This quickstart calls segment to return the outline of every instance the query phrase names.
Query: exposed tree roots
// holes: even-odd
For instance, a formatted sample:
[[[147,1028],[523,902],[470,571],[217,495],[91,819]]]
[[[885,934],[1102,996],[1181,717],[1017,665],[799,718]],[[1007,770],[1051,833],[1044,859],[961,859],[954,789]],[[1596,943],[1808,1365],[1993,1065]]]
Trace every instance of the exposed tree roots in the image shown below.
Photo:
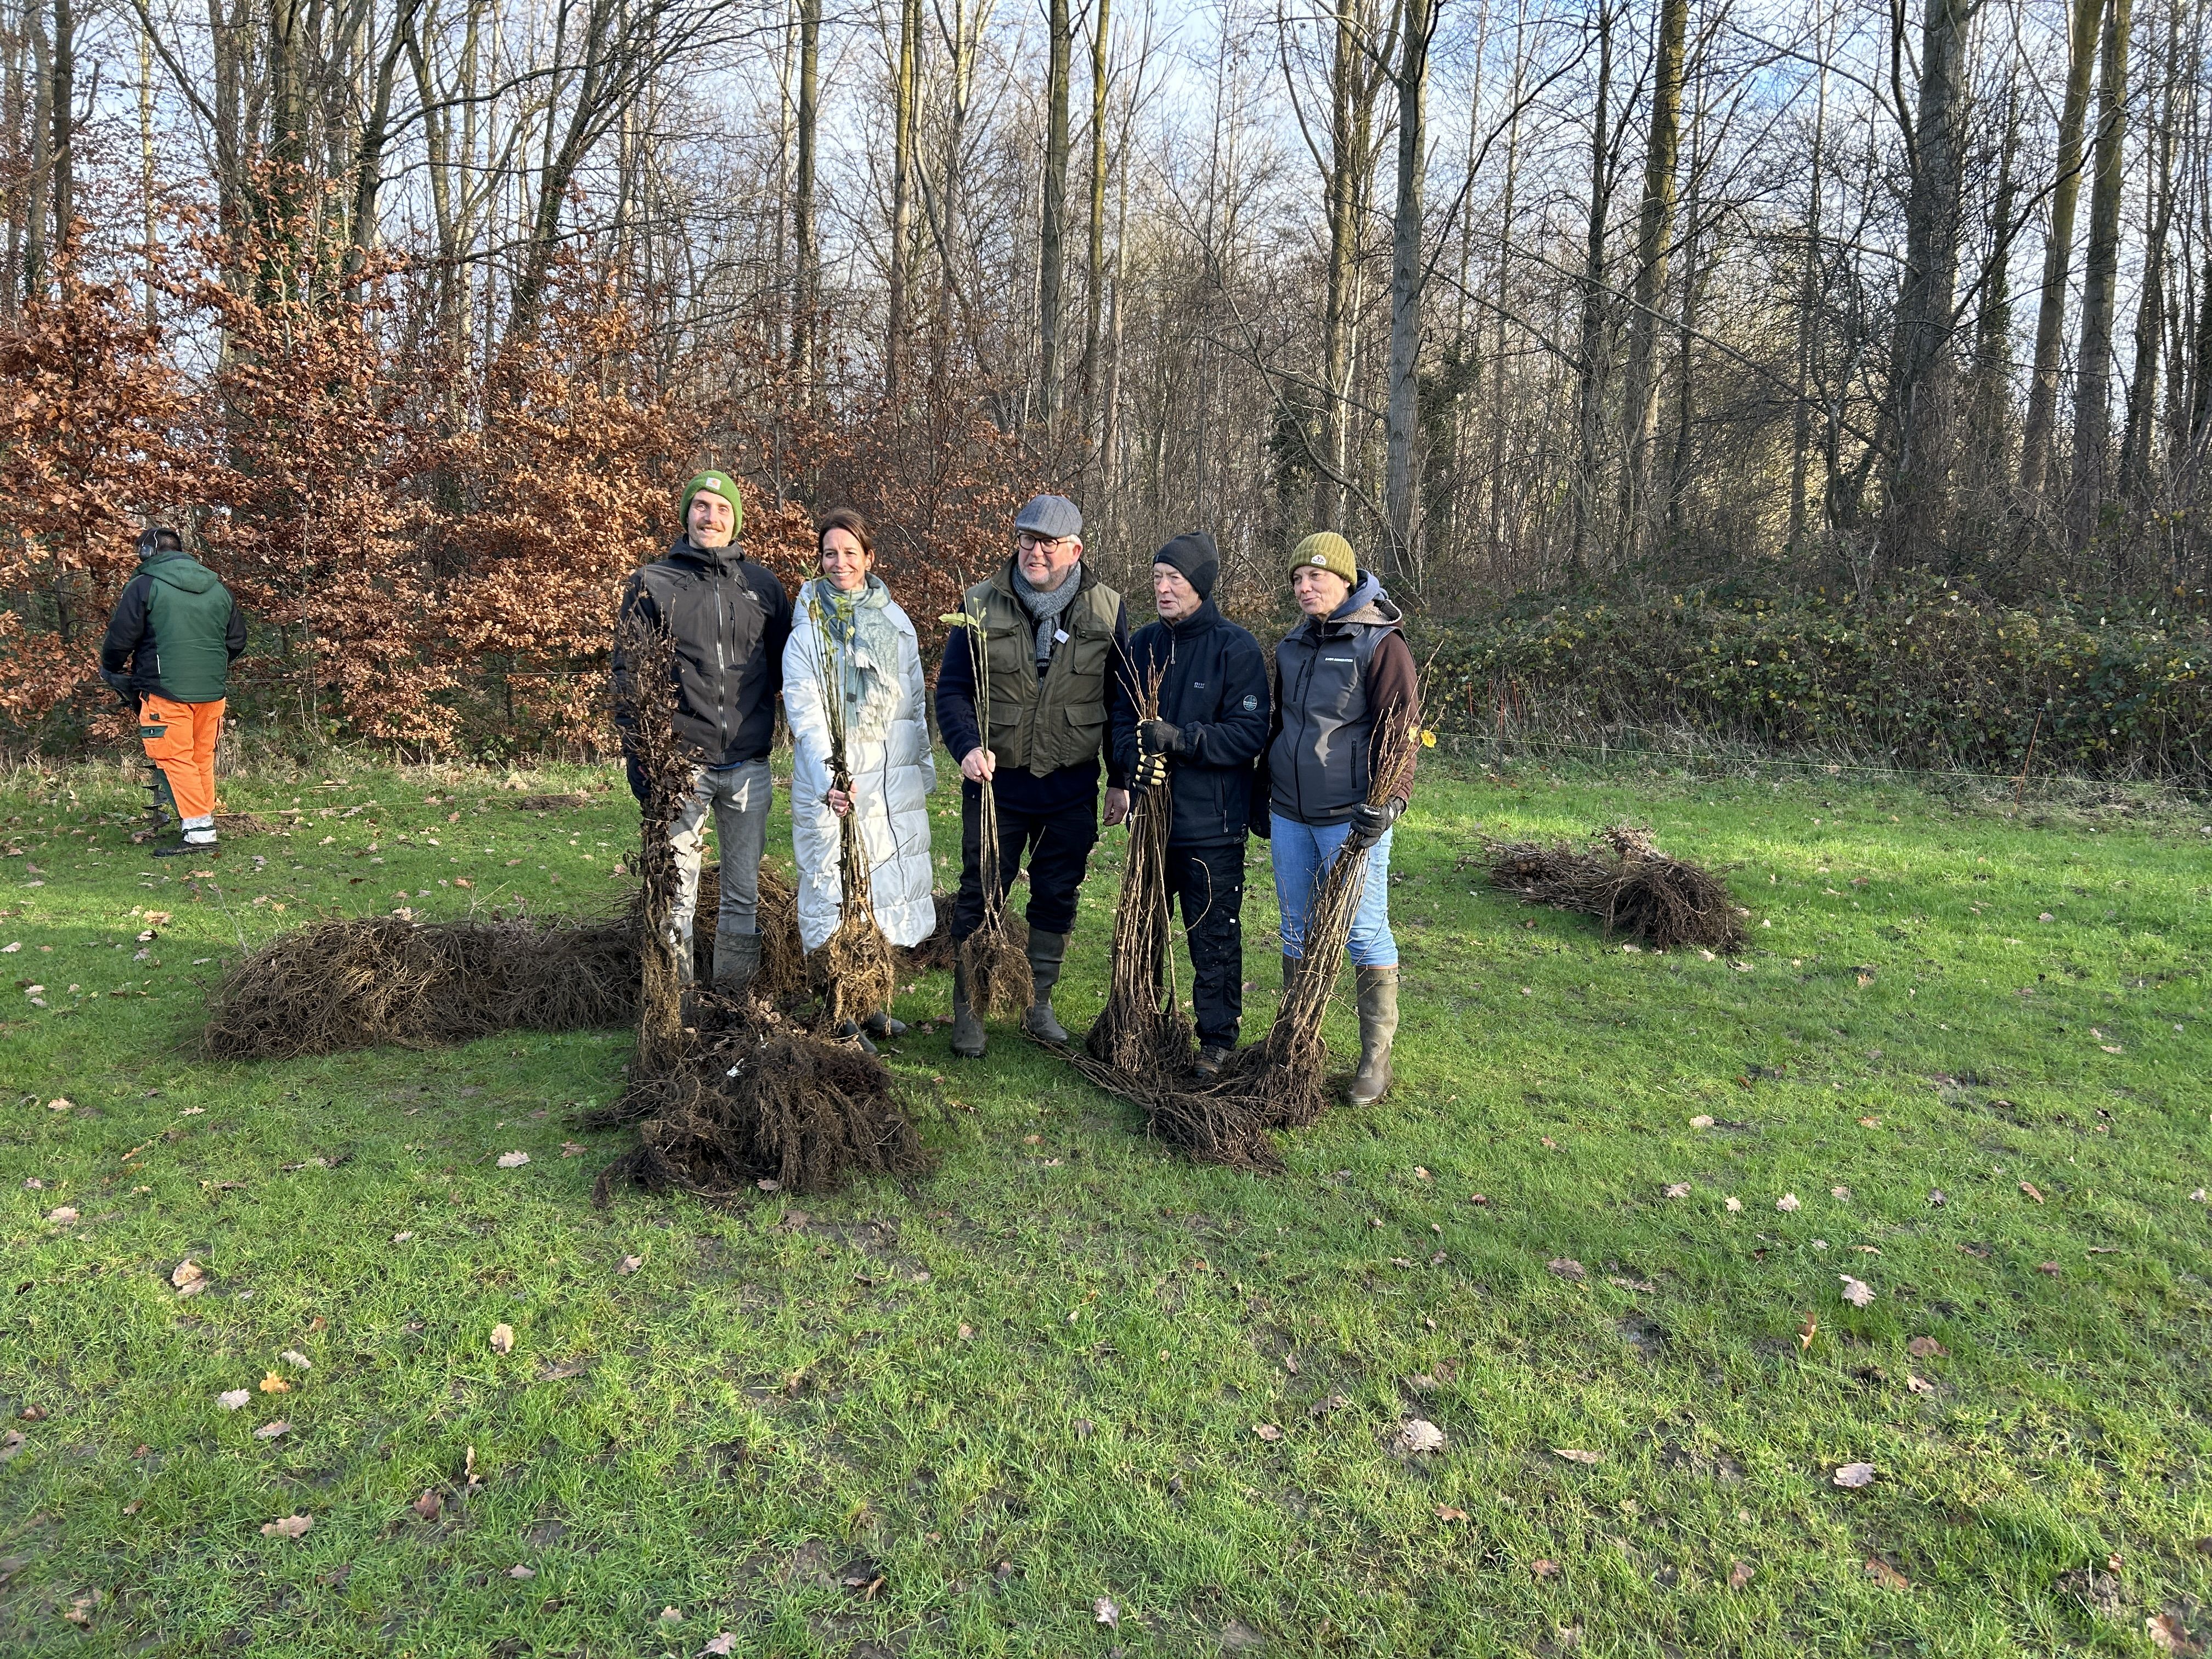
[[[889,1071],[855,1042],[819,1037],[752,998],[727,999],[702,991],[694,997],[695,1026],[685,1034],[689,1050],[658,1075],[638,1079],[622,1101],[586,1120],[595,1127],[641,1119],[639,1147],[603,1169],[594,1186],[594,1202],[605,1205],[618,1184],[633,1180],[651,1191],[680,1190],[711,1198],[733,1198],[768,1178],[796,1193],[821,1194],[836,1190],[857,1176],[918,1176],[929,1166],[918,1134],[894,1093]]]
[[[1668,858],[1660,853],[1645,830],[1619,824],[1597,832],[1585,850],[1559,843],[1485,842],[1484,857],[1491,885],[1528,901],[1590,915],[1600,920],[1607,934],[1627,933],[1664,951],[1688,946],[1731,951],[1744,944],[1746,915],[1719,878],[1696,865]]]

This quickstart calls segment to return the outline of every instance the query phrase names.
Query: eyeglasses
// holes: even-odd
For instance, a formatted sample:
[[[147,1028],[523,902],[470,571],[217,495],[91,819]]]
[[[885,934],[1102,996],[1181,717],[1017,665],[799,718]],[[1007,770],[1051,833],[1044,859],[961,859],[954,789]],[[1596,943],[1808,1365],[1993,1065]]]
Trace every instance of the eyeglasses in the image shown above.
[[[1025,552],[1038,549],[1055,550],[1074,540],[1072,537],[1042,538],[1026,532],[1018,532],[1016,538],[1018,549]]]

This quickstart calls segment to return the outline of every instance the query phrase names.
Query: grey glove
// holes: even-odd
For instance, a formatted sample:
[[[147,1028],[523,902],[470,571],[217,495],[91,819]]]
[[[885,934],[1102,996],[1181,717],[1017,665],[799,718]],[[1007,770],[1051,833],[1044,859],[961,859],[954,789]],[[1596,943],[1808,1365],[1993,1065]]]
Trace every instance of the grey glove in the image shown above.
[[[1402,812],[1406,803],[1395,796],[1388,798],[1380,806],[1364,802],[1354,808],[1351,819],[1352,830],[1348,841],[1355,847],[1362,849],[1373,847],[1390,829]]]

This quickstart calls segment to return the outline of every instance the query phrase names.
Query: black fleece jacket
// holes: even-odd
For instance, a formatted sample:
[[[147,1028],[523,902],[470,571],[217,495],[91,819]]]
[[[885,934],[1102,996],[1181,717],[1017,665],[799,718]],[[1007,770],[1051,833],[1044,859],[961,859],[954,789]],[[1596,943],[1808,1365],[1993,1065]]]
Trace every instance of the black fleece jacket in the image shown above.
[[[618,613],[613,666],[618,699],[632,669],[623,635],[633,616],[669,626],[676,647],[677,732],[707,766],[721,768],[766,757],[772,744],[784,649],[791,629],[792,603],[777,577],[765,567],[745,557],[738,544],[712,551],[696,548],[687,535],[678,538],[664,558],[638,568],[625,586]],[[617,716],[627,755],[631,733],[625,717]]]
[[[1266,657],[1251,633],[1224,617],[1209,599],[1194,613],[1177,622],[1157,621],[1135,632],[1129,647],[1135,679],[1140,687],[1159,674],[1159,717],[1179,728],[1181,736],[1173,758],[1171,844],[1206,847],[1242,839],[1251,825],[1255,764],[1269,732],[1271,708]],[[1115,729],[1116,756],[1126,775],[1138,760],[1139,727],[1133,713]]]

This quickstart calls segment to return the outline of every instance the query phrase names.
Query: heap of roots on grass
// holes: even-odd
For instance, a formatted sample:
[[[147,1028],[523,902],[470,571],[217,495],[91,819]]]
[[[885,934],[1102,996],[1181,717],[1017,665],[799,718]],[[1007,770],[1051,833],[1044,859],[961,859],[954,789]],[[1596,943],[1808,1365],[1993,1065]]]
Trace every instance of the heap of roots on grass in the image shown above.
[[[690,776],[690,763],[673,732],[670,646],[665,633],[640,630],[629,652],[635,677],[620,687],[634,753],[647,781],[641,860],[639,1037],[629,1089],[615,1105],[586,1119],[592,1124],[638,1121],[640,1145],[600,1172],[593,1196],[603,1204],[623,1182],[719,1198],[732,1197],[764,1178],[806,1194],[832,1191],[856,1175],[920,1173],[927,1164],[915,1128],[894,1095],[890,1073],[857,1042],[818,1036],[777,1012],[769,1002],[769,942],[778,931],[765,885],[762,898],[763,974],[744,994],[726,998],[701,978],[686,1000],[665,939],[678,876],[666,829]]]
[[[602,1170],[594,1185],[594,1203],[605,1206],[618,1185],[633,1181],[652,1192],[681,1191],[712,1199],[735,1199],[769,1178],[790,1191],[816,1194],[835,1191],[858,1176],[915,1176],[926,1172],[929,1163],[912,1121],[896,1096],[889,1071],[853,1040],[825,1040],[753,997],[725,998],[705,990],[696,994],[685,1053],[655,1073],[635,1080],[622,1101],[586,1120],[595,1127],[639,1120],[640,1145]]]
[[[1482,856],[1491,886],[1528,901],[1598,917],[1607,936],[1622,933],[1646,941],[1660,951],[1691,947],[1733,951],[1745,943],[1747,911],[1738,907],[1722,880],[1695,864],[1668,858],[1657,850],[1648,831],[1624,824],[1599,830],[1582,849],[1568,844],[1485,841]]]
[[[468,1041],[509,1030],[566,1030],[621,1025],[635,1015],[639,968],[637,929],[623,918],[592,921],[519,918],[417,923],[396,915],[323,921],[286,933],[253,951],[225,975],[214,994],[203,1038],[207,1053],[221,1059],[287,1059],[385,1044],[421,1048]]]

